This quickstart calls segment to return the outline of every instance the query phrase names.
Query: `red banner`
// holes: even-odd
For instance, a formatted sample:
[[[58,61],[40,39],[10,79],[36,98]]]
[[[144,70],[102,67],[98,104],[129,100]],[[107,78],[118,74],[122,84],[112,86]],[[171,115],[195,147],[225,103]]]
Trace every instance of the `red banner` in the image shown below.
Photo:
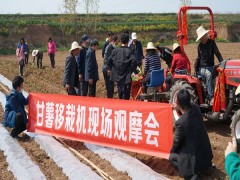
[[[38,133],[51,135],[65,138],[75,140],[126,150],[160,157],[168,159],[169,154],[172,144],[173,133],[172,128],[172,109],[170,104],[138,101],[119,100],[113,99],[87,97],[60,95],[47,94],[30,94],[29,99],[29,115],[28,113],[29,122],[28,131]]]

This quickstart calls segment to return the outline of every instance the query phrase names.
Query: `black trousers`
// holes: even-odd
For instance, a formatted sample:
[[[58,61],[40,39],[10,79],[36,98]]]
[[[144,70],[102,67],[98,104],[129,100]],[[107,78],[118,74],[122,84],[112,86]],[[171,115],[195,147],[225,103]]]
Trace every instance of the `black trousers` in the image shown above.
[[[15,137],[19,134],[25,130],[26,130],[26,123],[25,125],[23,115],[19,112],[16,113],[15,122],[15,127],[12,129],[11,134],[12,137]]]
[[[123,84],[121,84],[117,82],[118,96],[119,99],[123,99],[128,100],[130,99],[131,83]]]
[[[23,65],[19,65],[19,73],[22,77],[23,75],[24,67],[24,63]]]
[[[87,96],[88,94],[88,88],[89,84],[88,86],[89,82],[87,81],[82,80],[84,81],[80,82],[81,83],[80,86],[80,90],[81,96]]]
[[[96,82],[98,81],[93,80],[93,84],[91,85],[92,84],[88,84],[89,91],[88,94],[89,97],[96,97]]]
[[[42,59],[41,58],[37,58],[37,67],[41,69],[42,69]]]
[[[180,155],[176,153],[170,153],[170,155],[169,160],[171,164],[174,168],[175,169],[178,171],[179,171],[178,166],[179,168],[179,164],[178,163]],[[188,176],[184,177],[185,180],[199,180],[199,178],[197,174],[195,174]],[[181,164],[180,165],[181,167]]]
[[[74,87],[70,87],[68,91],[67,90],[68,95],[72,95],[76,96],[77,94],[77,93]]]
[[[25,64],[28,64],[29,56],[29,54],[25,54]]]
[[[110,78],[107,74],[107,72],[103,72],[104,79],[107,93],[107,98],[113,98],[114,90],[114,82],[110,80]]]
[[[50,53],[49,56],[50,56],[51,66],[53,69],[55,66],[55,61],[54,57],[55,59],[55,54],[54,53]]]

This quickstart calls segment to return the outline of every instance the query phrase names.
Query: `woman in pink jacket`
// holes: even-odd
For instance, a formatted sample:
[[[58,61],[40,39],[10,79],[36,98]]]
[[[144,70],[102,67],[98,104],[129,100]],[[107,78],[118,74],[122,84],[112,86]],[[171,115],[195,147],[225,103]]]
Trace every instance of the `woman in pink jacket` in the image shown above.
[[[50,58],[51,63],[51,67],[54,68],[55,68],[55,57],[56,49],[56,45],[51,36],[48,40],[48,54]]]

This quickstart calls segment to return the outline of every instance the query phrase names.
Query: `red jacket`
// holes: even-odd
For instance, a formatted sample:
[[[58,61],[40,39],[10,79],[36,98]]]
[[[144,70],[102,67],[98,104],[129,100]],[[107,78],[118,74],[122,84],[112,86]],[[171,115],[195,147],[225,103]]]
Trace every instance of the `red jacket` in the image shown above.
[[[185,56],[181,54],[173,54],[173,59],[172,64],[170,70],[170,71],[173,75],[176,69],[178,70],[182,70],[187,69],[189,73],[191,68],[190,66],[190,62],[189,59]]]

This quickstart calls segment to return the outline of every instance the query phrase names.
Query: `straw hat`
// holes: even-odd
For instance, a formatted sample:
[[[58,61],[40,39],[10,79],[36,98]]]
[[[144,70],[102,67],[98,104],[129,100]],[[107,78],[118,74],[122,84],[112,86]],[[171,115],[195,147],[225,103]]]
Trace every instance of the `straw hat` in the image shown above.
[[[81,49],[81,48],[78,43],[79,42],[74,41],[71,46],[71,49],[69,50],[70,52],[75,49]]]
[[[196,42],[200,40],[203,36],[209,32],[209,30],[205,30],[201,25],[196,31],[198,37],[197,38]]]
[[[145,49],[156,49],[153,43],[154,42],[150,42],[147,44],[147,48]]]
[[[174,51],[179,47],[181,46],[177,43],[174,43],[173,46],[173,51]]]
[[[38,50],[34,50],[33,49],[32,54],[33,57],[37,55],[38,54]]]

